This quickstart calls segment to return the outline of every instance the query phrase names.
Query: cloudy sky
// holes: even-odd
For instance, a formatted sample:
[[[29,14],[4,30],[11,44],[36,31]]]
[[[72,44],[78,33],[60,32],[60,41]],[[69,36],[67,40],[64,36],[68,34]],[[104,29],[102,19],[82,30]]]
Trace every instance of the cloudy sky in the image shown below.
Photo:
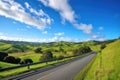
[[[0,0],[0,39],[8,40],[21,41],[40,42],[45,42],[64,41],[73,41],[75,42],[93,40],[105,40],[117,38],[120,36],[120,5],[119,7],[120,1],[118,0]]]

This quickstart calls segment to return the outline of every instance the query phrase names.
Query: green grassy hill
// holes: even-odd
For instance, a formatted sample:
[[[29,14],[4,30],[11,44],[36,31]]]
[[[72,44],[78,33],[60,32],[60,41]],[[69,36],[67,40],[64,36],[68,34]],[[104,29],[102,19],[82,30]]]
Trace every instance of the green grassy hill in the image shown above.
[[[81,48],[79,47],[87,45],[92,45],[95,43],[91,41],[87,42],[82,42],[78,43],[72,42],[66,42],[62,41],[58,42],[44,43],[39,44],[41,43],[36,44],[38,43],[28,43],[22,42],[6,41],[1,41],[0,44],[0,50],[1,52],[5,52],[9,54],[11,56],[23,58],[29,58],[30,56],[31,60],[33,55],[33,57],[40,55],[40,54],[34,52],[34,50],[40,47],[42,50],[44,52],[49,50],[53,52],[52,53],[54,54],[54,56],[64,55],[65,56],[71,55],[71,52],[76,49]],[[39,60],[32,60],[34,61],[35,61],[35,62]],[[63,51],[64,52],[61,52],[61,48]],[[66,53],[68,54],[63,54]]]
[[[84,77],[84,80],[120,80],[120,40],[116,40],[116,41],[109,44],[107,46],[101,53],[98,53],[91,67],[85,75],[80,75],[82,74],[81,72],[76,76],[74,80],[80,80],[81,77]],[[98,49],[98,45],[97,47],[93,47],[93,49]],[[89,64],[83,69],[85,70],[87,66],[91,65]]]
[[[93,45],[100,43],[101,42],[95,41],[79,42],[78,43],[74,42],[68,42],[62,41],[58,42],[42,43],[34,43],[26,42],[10,41],[0,41],[0,52],[4,52],[8,53],[9,56],[12,56],[17,58],[21,58],[21,62],[22,61],[25,59],[32,59],[33,62],[37,62],[40,61],[41,55],[43,54],[37,53],[36,54],[34,50],[38,48],[41,48],[42,50],[42,52],[48,51],[48,50],[52,52],[55,57],[63,56],[66,57],[75,55],[73,53],[74,50],[78,49],[83,46],[91,46],[91,47],[94,51],[95,47]]]

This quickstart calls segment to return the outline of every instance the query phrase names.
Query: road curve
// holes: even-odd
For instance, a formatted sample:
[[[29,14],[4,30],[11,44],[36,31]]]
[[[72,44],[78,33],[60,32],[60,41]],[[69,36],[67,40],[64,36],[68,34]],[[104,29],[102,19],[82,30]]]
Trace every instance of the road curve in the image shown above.
[[[87,65],[85,64],[88,64],[96,54],[91,54],[87,56],[73,61],[69,62],[65,64],[64,64],[54,67],[51,66],[51,67],[39,70],[37,70],[26,73],[16,76],[4,79],[2,80],[72,80],[79,71],[82,70],[83,67]]]

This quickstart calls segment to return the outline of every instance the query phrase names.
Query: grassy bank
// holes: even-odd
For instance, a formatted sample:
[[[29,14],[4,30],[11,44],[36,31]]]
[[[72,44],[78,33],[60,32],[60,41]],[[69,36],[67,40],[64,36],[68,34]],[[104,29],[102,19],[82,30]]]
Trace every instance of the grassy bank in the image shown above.
[[[84,79],[82,80],[119,80],[120,78],[120,40],[118,40],[114,42],[107,45],[107,46],[102,52],[97,54],[96,57],[95,61],[94,62],[91,67],[86,74],[85,76],[84,74]],[[81,80],[80,77],[81,76],[82,78],[81,73],[81,72],[75,77],[78,77],[73,80]],[[86,69],[85,67],[83,70]]]
[[[96,58],[96,56],[93,60],[92,58],[92,61],[86,65],[87,66],[83,68],[82,71],[81,71],[75,76],[74,80],[84,80],[85,76],[86,78],[87,73],[91,67],[94,62]]]

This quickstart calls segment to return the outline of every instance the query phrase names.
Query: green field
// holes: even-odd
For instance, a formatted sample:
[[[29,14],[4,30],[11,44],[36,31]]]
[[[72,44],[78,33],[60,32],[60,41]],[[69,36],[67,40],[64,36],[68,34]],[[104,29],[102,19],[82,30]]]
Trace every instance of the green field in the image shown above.
[[[13,64],[4,62],[0,62],[0,66],[1,68],[5,68],[15,66],[17,66],[17,64]]]
[[[81,72],[77,74],[77,76],[73,79],[76,80],[81,80],[81,77],[84,77],[84,80],[120,80],[120,40],[118,40],[116,41],[111,43],[107,45],[107,47],[100,53],[98,53],[94,61],[93,61],[87,65]],[[84,76],[84,71],[86,71],[86,69],[88,69],[88,70]],[[90,69],[87,68],[89,65],[90,67]],[[91,64],[92,62],[94,63],[92,64]],[[95,47],[94,48],[95,50]],[[97,50],[97,47],[96,48]]]

